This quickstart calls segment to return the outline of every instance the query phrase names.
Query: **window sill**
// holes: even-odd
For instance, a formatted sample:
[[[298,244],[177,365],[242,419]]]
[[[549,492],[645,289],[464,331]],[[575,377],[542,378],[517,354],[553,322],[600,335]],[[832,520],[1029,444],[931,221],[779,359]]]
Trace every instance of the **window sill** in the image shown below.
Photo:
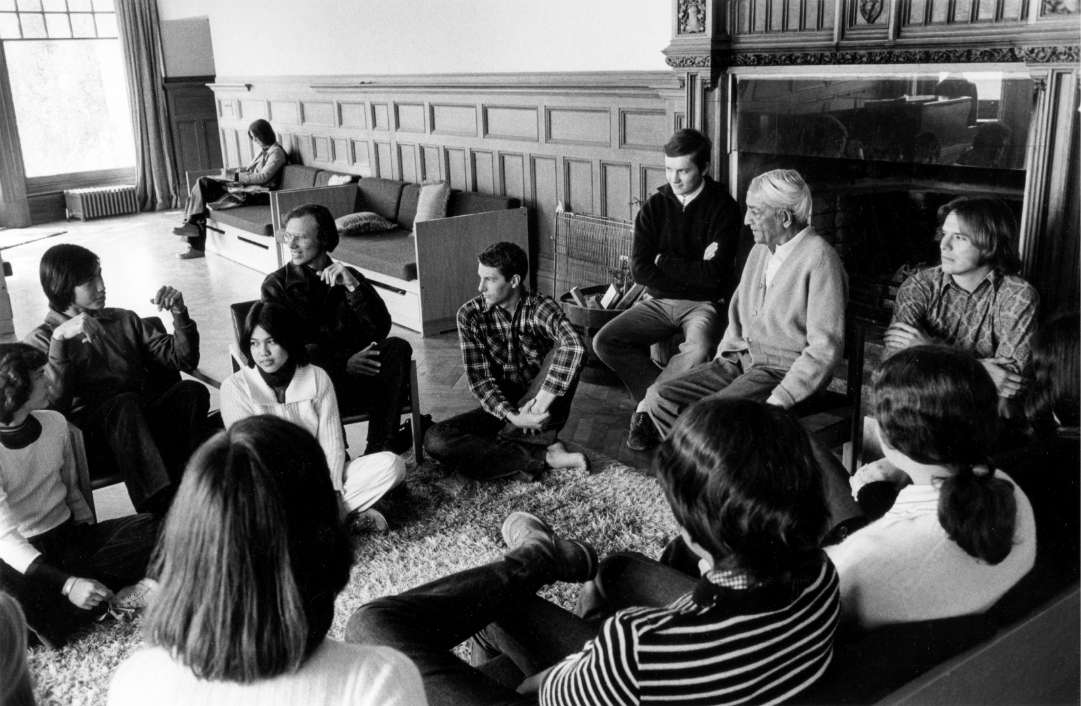
[[[135,180],[135,167],[71,173],[28,178],[26,180],[27,196],[37,196],[61,192],[67,189],[71,189],[122,184],[133,184]]]

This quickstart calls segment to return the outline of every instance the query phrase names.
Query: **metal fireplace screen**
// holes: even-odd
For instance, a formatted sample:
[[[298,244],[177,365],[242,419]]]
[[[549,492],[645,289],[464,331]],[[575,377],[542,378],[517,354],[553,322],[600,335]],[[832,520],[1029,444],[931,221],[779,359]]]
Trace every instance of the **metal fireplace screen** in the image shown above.
[[[583,287],[605,284],[612,280],[612,270],[618,270],[621,256],[630,257],[633,238],[633,223],[604,217],[580,214],[558,210],[556,216],[555,239],[555,262],[553,276],[553,292],[557,297],[574,286]]]

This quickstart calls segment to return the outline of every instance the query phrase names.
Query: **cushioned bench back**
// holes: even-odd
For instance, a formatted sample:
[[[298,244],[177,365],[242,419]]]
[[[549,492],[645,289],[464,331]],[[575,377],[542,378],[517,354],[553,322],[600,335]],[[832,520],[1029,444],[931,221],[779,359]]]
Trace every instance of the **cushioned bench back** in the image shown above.
[[[398,212],[397,222],[400,227],[406,230],[412,230],[417,209],[420,191],[421,188],[419,184],[406,184],[403,188],[399,205]]]
[[[518,199],[509,197],[468,192],[453,191],[448,202],[447,216],[457,216],[513,208],[517,208],[520,204]]]
[[[315,168],[297,164],[288,164],[283,167],[281,189],[283,190],[305,188],[313,187],[319,170]]]
[[[358,195],[358,210],[367,210],[375,212],[391,221],[396,221],[398,216],[399,202],[404,183],[400,181],[378,178],[364,178],[357,183]]]

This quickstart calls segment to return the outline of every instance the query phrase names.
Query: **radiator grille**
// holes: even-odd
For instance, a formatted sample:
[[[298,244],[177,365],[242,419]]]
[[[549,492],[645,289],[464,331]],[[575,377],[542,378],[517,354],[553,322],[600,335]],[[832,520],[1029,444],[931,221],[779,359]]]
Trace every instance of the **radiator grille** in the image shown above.
[[[133,213],[137,211],[134,185],[120,185],[64,190],[67,219],[75,218],[83,220]]]
[[[573,286],[583,287],[608,283],[612,279],[611,270],[619,267],[620,256],[630,256],[633,242],[633,224],[610,218],[557,211],[555,234],[555,264],[553,276],[553,292],[557,295],[568,290]]]

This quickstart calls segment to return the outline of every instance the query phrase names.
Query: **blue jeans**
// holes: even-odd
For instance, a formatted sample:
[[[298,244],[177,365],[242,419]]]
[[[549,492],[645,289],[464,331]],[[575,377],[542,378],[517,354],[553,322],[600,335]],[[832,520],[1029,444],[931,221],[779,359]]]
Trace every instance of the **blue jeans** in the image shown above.
[[[431,706],[469,704],[536,704],[536,695],[519,695],[510,683],[499,680],[457,658],[450,649],[483,631],[485,641],[511,659],[519,676],[535,674],[577,651],[597,633],[588,622],[534,595],[539,588],[552,581],[550,563],[532,547],[525,546],[507,553],[504,560],[451,575],[393,597],[384,597],[359,608],[349,619],[345,634],[346,642],[385,645],[395,648],[413,660],[421,674]]]
[[[598,331],[593,340],[593,345],[598,358],[614,371],[627,388],[636,403],[644,399],[648,388],[652,385],[682,374],[713,355],[721,331],[722,317],[713,302],[670,299],[652,299],[636,304],[610,321]],[[677,354],[672,356],[663,370],[659,371],[650,356],[650,345],[667,340],[681,332],[684,339]]]

